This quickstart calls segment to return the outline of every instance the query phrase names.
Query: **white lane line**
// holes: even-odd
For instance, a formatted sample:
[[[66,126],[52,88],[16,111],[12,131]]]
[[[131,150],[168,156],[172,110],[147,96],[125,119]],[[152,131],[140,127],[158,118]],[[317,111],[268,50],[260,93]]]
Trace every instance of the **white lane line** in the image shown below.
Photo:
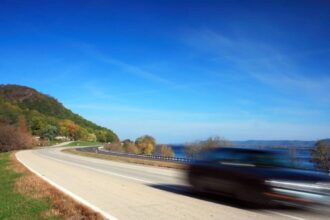
[[[47,182],[54,187],[73,198],[74,199],[84,205],[99,213],[104,217],[109,220],[117,220],[117,218],[104,211],[96,206],[92,204],[86,200],[75,194],[63,187],[57,184],[51,180],[46,177],[27,165],[15,154],[17,160],[29,170],[36,175],[42,179]]]
[[[291,215],[285,214],[280,212],[274,211],[266,210],[266,212],[278,215],[284,217],[293,219],[298,220],[307,220],[307,219]]]
[[[142,179],[129,176],[124,175],[109,171],[105,171],[101,169],[93,168],[89,166],[83,165],[76,163],[63,160],[59,159],[44,155],[41,154],[40,156],[53,160],[63,163],[70,164],[68,165],[73,165],[79,167],[91,170],[101,173],[110,175],[117,176],[123,178],[137,181],[142,182],[148,184],[155,184],[155,182],[150,181]]]

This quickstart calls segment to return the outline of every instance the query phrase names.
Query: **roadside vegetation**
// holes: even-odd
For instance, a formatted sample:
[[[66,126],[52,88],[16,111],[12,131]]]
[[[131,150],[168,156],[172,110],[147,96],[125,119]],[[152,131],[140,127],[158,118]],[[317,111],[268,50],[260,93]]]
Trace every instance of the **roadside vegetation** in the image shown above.
[[[212,137],[207,138],[209,139],[203,140],[187,143],[185,145],[185,152],[188,157],[194,157],[201,152],[210,149],[220,147],[228,147],[233,146],[233,143],[223,138],[216,136]]]
[[[102,143],[94,141],[76,141],[72,142],[64,146],[98,146],[102,144]]]
[[[161,145],[160,146],[160,153],[162,156],[169,157],[174,157],[175,155],[171,147],[167,145],[163,144]]]
[[[18,121],[17,125],[12,125],[8,124],[0,123],[0,152],[4,152],[13,150],[30,148],[34,143],[33,139],[31,135],[27,130],[26,123],[24,117],[20,117]]]
[[[27,149],[39,146],[47,146],[63,142],[69,140],[80,140],[85,142],[78,142],[79,145],[89,144],[94,143],[112,141],[117,141],[118,137],[110,130],[96,125],[73,113],[53,98],[26,87],[10,85],[0,85],[0,219],[102,219],[102,216],[81,205],[56,189],[29,171],[17,161],[14,155],[16,150]]]
[[[137,158],[133,158],[122,156],[109,155],[90,152],[84,152],[78,151],[75,149],[64,149],[63,152],[65,152],[77,155],[102,159],[114,161],[130,163],[145,165],[152,166],[168,168],[179,169],[187,169],[187,165],[168,161],[149,160],[147,159]]]
[[[153,155],[157,154],[163,156],[169,157],[173,157],[176,155],[175,154],[171,147],[166,145],[160,145],[159,150],[157,150],[156,139],[149,135],[143,135],[145,136],[138,137],[134,142],[129,139],[127,139],[121,142],[117,142],[106,144],[103,145],[105,149],[117,152],[123,152],[133,154],[149,155]]]
[[[311,151],[311,155],[312,161],[316,164],[316,168],[323,171],[330,172],[330,140],[328,139],[326,140],[320,140],[317,142],[316,143],[314,147]]]
[[[102,219],[102,216],[77,203],[67,196],[61,193],[45,182],[30,172],[17,161],[13,153],[7,152],[5,153],[0,153],[0,215],[0,219]]]

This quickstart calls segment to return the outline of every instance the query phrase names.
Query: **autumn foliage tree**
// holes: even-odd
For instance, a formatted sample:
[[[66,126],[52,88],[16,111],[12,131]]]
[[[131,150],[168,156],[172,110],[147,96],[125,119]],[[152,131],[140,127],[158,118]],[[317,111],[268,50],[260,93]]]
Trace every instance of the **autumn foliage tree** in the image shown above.
[[[73,140],[77,140],[78,138],[78,134],[79,126],[74,123],[73,121],[66,119],[59,122],[59,126],[60,134],[64,136],[66,136]]]
[[[122,141],[124,150],[128,153],[135,154],[139,154],[139,150],[135,144],[134,142],[129,139],[124,139],[126,140]]]
[[[229,141],[218,136],[213,136],[215,137],[210,137],[205,140],[197,141],[185,144],[185,151],[188,156],[193,157],[200,152],[203,151],[214,148],[221,147],[226,147],[234,145]]]
[[[161,145],[160,146],[160,153],[162,156],[169,157],[174,157],[175,155],[172,148],[169,146],[163,144]]]
[[[141,153],[145,154],[146,155],[151,155],[155,150],[156,142],[154,138],[151,136],[149,135],[145,135],[140,137],[135,140],[135,144]]]
[[[105,149],[112,151],[119,152],[125,152],[125,151],[123,147],[121,142],[116,142],[112,143],[106,144],[103,145]]]
[[[125,148],[127,153],[134,154],[139,154],[139,150],[137,146],[133,143],[130,143],[126,145]]]
[[[321,170],[330,171],[330,143],[326,141],[322,140],[321,140],[317,142],[314,147],[311,151],[311,157],[313,162],[315,162],[317,168]]]
[[[25,149],[31,147],[33,144],[33,139],[31,135],[28,131],[24,117],[20,117],[18,122],[17,125],[12,125],[1,123],[0,126],[0,151],[8,151],[21,149]]]

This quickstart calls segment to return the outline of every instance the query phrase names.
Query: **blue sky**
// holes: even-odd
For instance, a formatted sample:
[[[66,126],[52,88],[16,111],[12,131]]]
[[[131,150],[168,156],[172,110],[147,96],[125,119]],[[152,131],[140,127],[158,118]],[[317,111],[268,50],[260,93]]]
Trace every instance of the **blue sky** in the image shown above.
[[[311,140],[330,137],[330,28],[330,3],[326,1],[161,1],[46,1],[5,1],[0,2],[0,84],[19,84],[33,87],[42,92],[54,96],[69,108],[90,120],[114,130],[122,138],[133,138],[145,134],[151,134],[160,142],[169,143],[191,141],[216,135],[232,140],[259,139],[292,139]]]

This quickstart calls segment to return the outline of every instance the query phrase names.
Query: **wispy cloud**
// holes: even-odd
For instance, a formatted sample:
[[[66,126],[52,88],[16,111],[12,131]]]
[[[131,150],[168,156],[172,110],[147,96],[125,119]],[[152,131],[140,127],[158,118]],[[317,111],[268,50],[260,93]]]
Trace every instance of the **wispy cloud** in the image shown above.
[[[200,50],[211,54],[214,56],[210,60],[217,62],[226,62],[231,64],[239,71],[246,74],[256,80],[267,85],[287,90],[297,90],[311,94],[317,95],[322,94],[330,94],[327,92],[330,82],[330,76],[319,77],[312,73],[304,74],[307,70],[302,71],[302,64],[297,61],[297,58],[301,57],[330,52],[330,49],[316,49],[312,51],[304,51],[300,53],[287,54],[267,44],[260,42],[256,42],[239,37],[227,37],[220,33],[207,29],[202,30],[197,30],[189,31],[189,36],[185,39],[188,44]]]
[[[125,72],[143,79],[154,82],[167,85],[174,85],[174,83],[158,74],[151,72],[140,67],[117,59],[98,50],[94,47],[90,45],[86,44],[81,44],[81,49],[87,54],[102,62],[119,67],[120,68]]]
[[[181,83],[179,82],[175,82],[171,80],[161,76],[158,74],[140,67],[141,66],[134,65],[129,63],[115,58],[107,54],[103,53],[99,50],[93,46],[85,43],[80,43],[79,47],[83,52],[92,57],[104,63],[118,67],[122,69],[126,73],[140,78],[151,82],[159,84],[171,89],[186,90],[209,86],[218,84],[218,82],[210,81],[186,82]],[[156,90],[152,90],[149,89],[147,90],[140,92],[144,94],[150,93],[157,92]],[[122,95],[127,95],[126,93]]]

